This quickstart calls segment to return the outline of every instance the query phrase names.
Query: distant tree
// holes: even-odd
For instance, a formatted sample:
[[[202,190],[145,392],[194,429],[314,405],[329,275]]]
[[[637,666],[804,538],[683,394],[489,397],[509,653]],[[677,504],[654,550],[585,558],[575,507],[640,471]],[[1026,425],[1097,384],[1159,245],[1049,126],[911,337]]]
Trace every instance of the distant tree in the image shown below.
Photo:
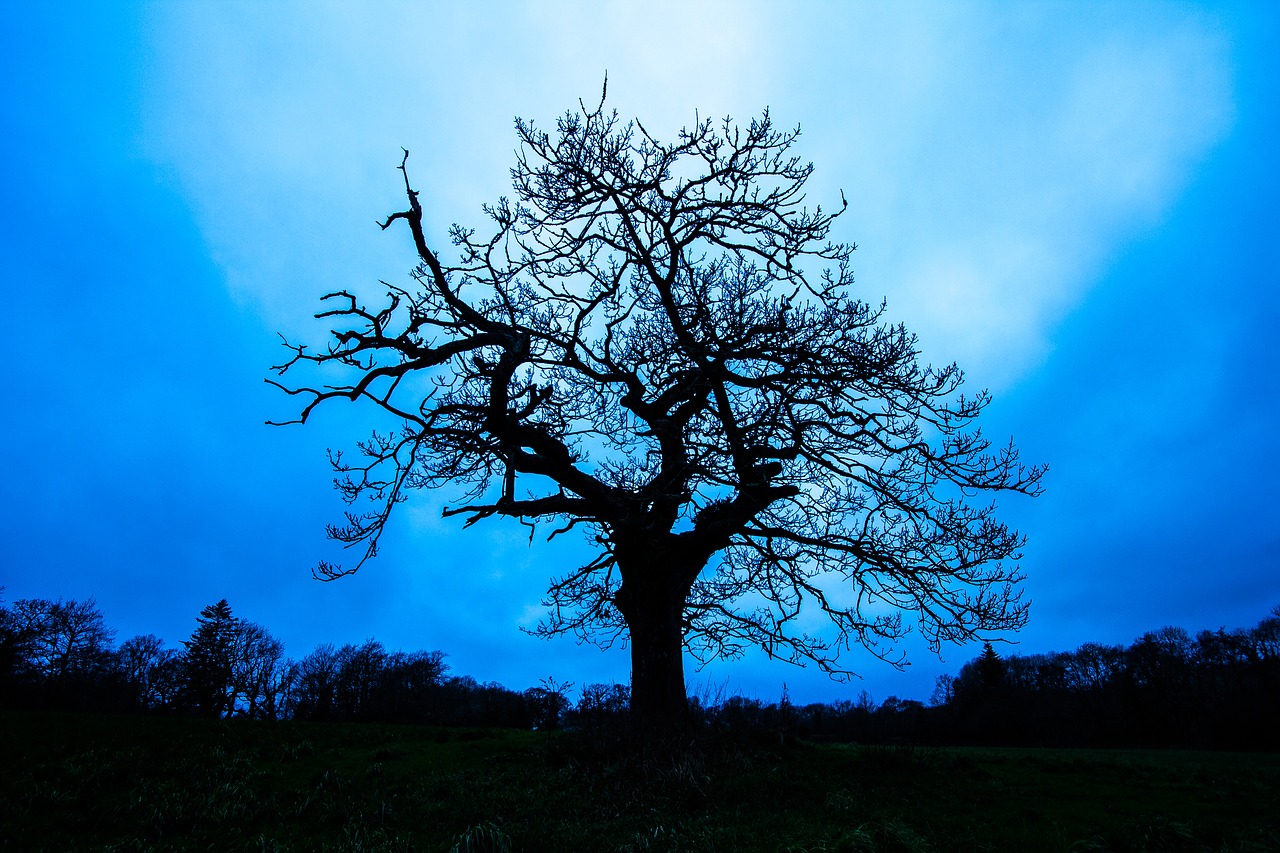
[[[175,703],[182,680],[181,657],[176,650],[165,648],[162,640],[155,635],[147,634],[134,637],[122,643],[117,653],[117,666],[127,682],[135,692],[138,701],[144,708],[157,709],[170,707]]]
[[[233,709],[233,660],[238,622],[226,600],[222,600],[204,608],[197,618],[197,626],[188,640],[184,641],[183,668],[184,678],[182,701],[186,708],[200,715],[218,717],[228,714]]]
[[[1255,742],[1273,749],[1280,748],[1280,731],[1274,724],[1274,720],[1280,717],[1280,605],[1271,610],[1270,615],[1259,622],[1257,626],[1249,632],[1258,661],[1256,667],[1258,690],[1253,700],[1270,722],[1263,730],[1266,734],[1257,738]]]
[[[618,713],[623,712],[628,708],[630,691],[626,685],[614,683],[593,683],[583,687],[577,710],[584,713],[588,712],[601,711],[607,713]]]
[[[1260,621],[1258,625],[1249,632],[1256,653],[1260,661],[1280,661],[1280,605],[1272,609],[1269,616]]]
[[[108,627],[94,600],[76,601],[37,599],[26,599],[15,602],[11,610],[11,617],[21,657],[20,667],[46,681],[55,682],[100,671],[108,661],[115,632]]]
[[[1005,663],[994,649],[990,642],[984,642],[983,650],[977,661],[977,671],[982,689],[989,691],[997,689],[1005,682],[1006,670]]]
[[[371,638],[359,646],[346,644],[337,651],[338,666],[335,702],[340,718],[349,720],[368,719],[376,707],[375,697],[383,680],[383,672],[387,657],[386,648],[379,642]]]
[[[1113,684],[1116,678],[1124,671],[1125,661],[1125,653],[1123,647],[1088,642],[1082,645],[1066,658],[1067,680],[1077,689],[1093,691],[1101,691]]]
[[[399,424],[359,444],[359,459],[331,455],[347,503],[368,498],[374,507],[328,529],[332,539],[364,550],[355,568],[320,562],[319,577],[341,577],[373,557],[392,510],[412,490],[456,486],[462,499],[443,513],[475,522],[495,516],[552,524],[552,535],[583,528],[599,556],[551,583],[542,635],[570,632],[607,646],[624,635],[631,645],[633,717],[656,737],[689,722],[682,650],[704,660],[758,646],[772,656],[848,677],[839,654],[857,644],[899,665],[904,611],[932,647],[1025,624],[1016,560],[1024,539],[971,496],[1005,490],[1036,494],[1043,470],[1021,467],[1014,446],[995,447],[972,426],[990,398],[961,395],[962,371],[922,365],[916,338],[852,293],[851,245],[829,241],[836,212],[806,206],[811,167],[790,151],[800,131],[777,130],[768,114],[746,126],[702,120],[669,143],[605,110],[601,105],[563,116],[551,134],[517,118],[520,152],[512,171],[516,200],[488,205],[489,232],[453,226],[454,261],[433,250],[420,200],[402,163],[409,207],[383,222],[407,224],[419,257],[415,291],[390,285],[386,306],[368,309],[350,292],[329,293],[321,317],[336,323],[332,342],[320,351],[294,344],[280,375],[306,362],[324,368],[319,387],[279,387],[306,400],[296,423],[333,399],[369,401]],[[826,634],[799,629],[810,609],[830,620]],[[347,368],[354,376],[345,384],[331,368]]]
[[[1179,627],[1167,626],[1144,634],[1128,647],[1125,654],[1128,701],[1133,710],[1134,735],[1141,735],[1140,743],[1145,746],[1171,746],[1185,741],[1194,728],[1192,708],[1194,691],[1195,643],[1187,631]]]
[[[537,728],[544,731],[558,729],[565,713],[571,706],[567,692],[573,688],[572,682],[563,682],[550,677],[542,679],[540,686],[526,690],[525,695],[534,715],[534,723]]]
[[[897,715],[910,714],[914,715],[922,712],[925,706],[922,702],[912,699],[904,699],[891,695],[883,701],[875,712],[879,714],[893,716]]]
[[[724,700],[714,712],[713,719],[716,724],[730,730],[738,731],[763,729],[764,723],[764,704],[760,699],[735,695]]]
[[[264,626],[238,619],[234,627],[231,654],[231,707],[237,713],[253,719],[263,718],[276,719],[292,673],[290,662],[285,658],[284,643],[273,637]]]
[[[439,711],[440,689],[449,668],[444,661],[444,653],[437,651],[430,652],[422,651],[408,653],[396,651],[386,656],[376,695],[376,715],[378,719],[399,722],[435,722]]]
[[[0,604],[0,687],[6,688],[0,692],[0,697],[8,698],[12,696],[17,686],[20,666],[25,657],[25,639],[20,632],[16,616],[10,608]],[[5,589],[0,586],[0,594]]]
[[[332,644],[322,644],[298,661],[294,670],[288,695],[289,715],[297,719],[318,720],[328,720],[336,718],[336,700],[339,678],[339,658]]]
[[[944,706],[949,704],[953,701],[955,694],[955,678],[948,674],[939,675],[935,680],[935,686],[930,698],[930,706]]]
[[[1257,660],[1257,652],[1250,632],[1242,629],[1228,631],[1223,627],[1215,631],[1205,630],[1199,632],[1195,638],[1195,655],[1201,668],[1207,666],[1220,669],[1230,669],[1243,668]]]
[[[536,715],[527,695],[510,690],[497,683],[480,684],[472,676],[463,676],[446,678],[438,688],[440,723],[452,725],[528,728],[535,724]]]
[[[1182,690],[1186,686],[1192,669],[1195,645],[1187,630],[1177,627],[1167,626],[1157,630],[1144,633],[1128,649],[1126,654],[1129,677],[1138,685],[1162,692]]]
[[[914,742],[926,707],[919,700],[903,699],[890,695],[876,710],[874,716],[878,731],[878,739],[895,744],[908,744]]]
[[[1280,707],[1280,611],[1275,611],[1252,629],[1200,631],[1194,638],[1182,628],[1168,627],[1144,633],[1128,647],[1087,642],[1071,652],[1001,657],[991,649],[964,665],[956,679],[940,678],[933,702],[940,707],[938,732],[987,743],[1053,745],[1207,747],[1225,749],[1272,749],[1280,747],[1280,735],[1274,723]],[[1000,685],[994,693],[984,687],[993,683]]]

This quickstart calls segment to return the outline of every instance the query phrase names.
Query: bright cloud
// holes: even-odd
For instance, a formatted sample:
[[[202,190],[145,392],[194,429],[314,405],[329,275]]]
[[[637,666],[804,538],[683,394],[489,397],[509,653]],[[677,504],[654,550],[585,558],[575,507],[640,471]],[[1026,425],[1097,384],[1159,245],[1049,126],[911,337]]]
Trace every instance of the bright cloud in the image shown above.
[[[1144,11],[1081,22],[1073,14],[1008,16],[1007,9],[836,5],[797,21],[778,7],[613,5],[396,7],[254,8],[255,27],[241,27],[243,7],[211,4],[165,7],[158,15],[152,155],[175,168],[237,298],[260,307],[271,324],[294,330],[321,291],[342,287],[374,292],[379,278],[400,278],[412,261],[405,240],[377,233],[372,221],[400,205],[395,154],[405,144],[439,236],[450,221],[478,222],[480,204],[507,191],[514,113],[549,123],[579,97],[593,98],[607,69],[615,105],[669,134],[695,113],[747,117],[770,104],[779,120],[806,126],[802,150],[819,164],[812,198],[832,204],[843,187],[853,206],[843,238],[860,241],[859,272],[868,299],[889,295],[891,314],[908,321],[935,360],[959,360],[985,384],[1004,385],[1033,368],[1045,354],[1052,329],[1129,239],[1159,219],[1231,119],[1226,46],[1207,20]]]
[[[293,330],[319,294],[338,287],[375,291],[378,279],[400,279],[411,265],[410,246],[401,234],[380,235],[373,222],[403,205],[398,165],[400,145],[412,149],[411,167],[439,241],[452,221],[479,223],[481,204],[510,191],[508,172],[515,143],[510,121],[516,113],[549,124],[579,99],[595,99],[608,70],[613,103],[675,129],[704,101],[722,109],[742,102],[752,76],[749,28],[726,17],[719,42],[703,43],[717,6],[699,6],[693,13],[619,5],[601,14],[589,7],[528,5],[407,6],[240,6],[222,3],[160,7],[157,11],[155,77],[148,106],[151,157],[173,168],[237,299],[258,307],[272,324]],[[668,51],[691,51],[700,42],[698,61],[672,65]],[[704,80],[690,98],[687,79]],[[241,25],[246,14],[255,20],[250,32]],[[673,16],[687,24],[669,31]]]

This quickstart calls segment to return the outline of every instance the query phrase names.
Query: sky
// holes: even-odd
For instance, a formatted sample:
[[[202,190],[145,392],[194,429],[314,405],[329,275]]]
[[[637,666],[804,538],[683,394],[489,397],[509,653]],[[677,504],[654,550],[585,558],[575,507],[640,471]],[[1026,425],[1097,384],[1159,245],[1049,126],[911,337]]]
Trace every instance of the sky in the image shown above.
[[[627,654],[528,636],[549,577],[584,557],[582,542],[533,543],[518,524],[440,519],[441,495],[420,495],[399,510],[375,559],[356,576],[325,584],[310,577],[317,559],[335,556],[323,527],[342,513],[324,449],[350,447],[369,430],[370,411],[335,406],[304,427],[267,427],[296,413],[291,400],[262,381],[284,356],[278,333],[319,343],[327,329],[312,318],[322,293],[344,288],[376,298],[380,280],[402,282],[415,260],[407,233],[374,224],[402,206],[401,147],[409,149],[431,236],[443,248],[449,223],[481,225],[480,205],[509,192],[516,115],[547,125],[608,82],[610,105],[665,138],[700,115],[749,120],[767,107],[778,124],[803,128],[797,151],[815,164],[812,199],[850,204],[834,236],[854,243],[858,293],[919,334],[925,359],[964,367],[970,388],[992,390],[983,432],[1014,438],[1025,460],[1050,465],[1042,498],[1002,497],[1001,518],[1024,533],[1030,623],[1001,650],[1018,655],[1072,649],[1087,641],[1126,644],[1151,628],[1251,627],[1280,602],[1280,430],[1280,7],[1274,4],[1022,3],[241,3],[9,3],[0,10],[0,268],[6,350],[0,445],[0,581],[4,598],[95,598],[120,639],[147,632],[179,645],[202,607],[226,597],[237,615],[265,625],[299,658],[317,645],[378,639],[391,649],[444,651],[454,672],[522,690],[549,676],[579,684],[628,680]],[[928,697],[937,675],[956,672],[979,648],[945,647],[941,658],[909,639],[910,667],[901,673],[865,654],[844,659],[862,677],[848,685],[756,655],[687,672],[692,691],[808,701]]]

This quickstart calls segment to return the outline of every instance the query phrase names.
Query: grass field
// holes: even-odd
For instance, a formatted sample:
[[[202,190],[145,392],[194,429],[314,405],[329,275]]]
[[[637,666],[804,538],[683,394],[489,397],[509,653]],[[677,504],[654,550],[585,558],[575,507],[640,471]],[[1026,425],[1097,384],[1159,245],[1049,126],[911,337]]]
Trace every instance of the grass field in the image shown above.
[[[262,723],[0,712],[0,850],[519,851],[790,851],[794,853],[900,851],[1280,851],[1280,756],[1266,754],[998,749],[915,749],[736,741],[711,742],[700,757],[658,770],[618,759],[603,759],[579,738],[531,733],[344,724]]]

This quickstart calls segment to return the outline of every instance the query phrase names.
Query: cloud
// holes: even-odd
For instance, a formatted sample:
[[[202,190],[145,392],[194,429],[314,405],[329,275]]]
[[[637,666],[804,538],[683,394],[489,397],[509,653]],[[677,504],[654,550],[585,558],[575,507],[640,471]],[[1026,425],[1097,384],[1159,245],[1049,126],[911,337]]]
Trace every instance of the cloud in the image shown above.
[[[919,333],[929,358],[958,361],[987,384],[1006,387],[1034,369],[1049,351],[1055,328],[1119,254],[1166,216],[1212,146],[1227,135],[1233,118],[1230,45],[1210,20],[1145,5],[1140,11],[1050,14],[984,6],[950,7],[938,15],[880,13],[859,24],[854,15],[830,30],[812,53],[828,57],[838,44],[845,60],[808,60],[793,68],[792,80],[821,79],[837,67],[843,87],[815,91],[804,115],[823,184],[840,180],[851,202],[849,232],[862,245],[855,262],[867,298],[889,295],[891,313]]]
[[[770,5],[592,5],[308,7],[255,7],[247,29],[239,6],[209,4],[157,9],[155,76],[148,105],[151,155],[173,168],[237,299],[261,310],[271,324],[295,330],[317,294],[343,286],[377,294],[377,279],[400,280],[412,259],[404,235],[379,233],[372,221],[399,207],[398,146],[409,146],[437,240],[451,220],[478,223],[480,204],[505,192],[514,141],[509,120],[516,113],[548,123],[580,97],[592,99],[607,68],[615,105],[667,134],[701,112],[746,117],[771,103],[780,122],[806,125],[801,151],[819,162],[812,198],[832,204],[843,186],[854,207],[842,237],[862,243],[858,269],[868,298],[890,295],[892,315],[908,320],[934,359],[957,360],[997,387],[1017,380],[1046,356],[1054,328],[1125,244],[1158,221],[1231,120],[1229,50],[1211,20],[1151,7],[1127,14],[1009,14],[1007,7],[831,6],[826,15],[796,16]]]
[[[404,204],[396,167],[404,144],[437,242],[451,221],[479,225],[481,203],[508,192],[516,113],[547,125],[579,98],[593,99],[607,69],[612,103],[663,136],[700,114],[749,118],[768,105],[781,125],[803,124],[799,153],[817,164],[810,200],[830,207],[843,189],[851,204],[838,236],[862,245],[855,258],[862,296],[889,298],[889,314],[920,334],[928,359],[961,362],[979,386],[1009,389],[1051,353],[1057,329],[1125,249],[1169,215],[1200,164],[1232,128],[1231,46],[1210,17],[1171,6],[1060,8],[946,4],[789,7],[777,4],[244,5],[226,3],[153,6],[153,61],[144,108],[147,156],[168,169],[236,299],[272,327],[302,334],[320,293],[344,287],[377,298],[380,279],[401,282],[414,257],[403,228],[381,233],[373,222]],[[403,609],[422,607],[426,621],[464,637],[468,626],[525,624],[555,560],[541,544],[529,558],[501,538],[476,533],[444,548],[437,506],[425,500],[399,522],[414,532],[398,557],[388,541],[375,586]],[[444,573],[423,573],[409,552],[427,554]]]
[[[398,166],[401,145],[413,150],[410,165],[438,242],[453,221],[479,225],[481,204],[508,192],[516,113],[549,124],[580,98],[593,100],[609,70],[613,103],[674,128],[691,118],[698,102],[724,107],[750,86],[752,40],[745,21],[718,14],[716,5],[700,5],[689,11],[649,6],[512,6],[507,4],[332,6],[274,4],[268,7],[227,4],[172,5],[155,9],[155,60],[146,107],[148,156],[171,169],[238,301],[253,306],[273,324],[295,330],[315,296],[338,287],[378,293],[377,279],[401,280],[412,263],[411,246],[403,233],[381,234],[373,222],[404,205]],[[706,40],[710,20],[720,16],[719,39]]]

